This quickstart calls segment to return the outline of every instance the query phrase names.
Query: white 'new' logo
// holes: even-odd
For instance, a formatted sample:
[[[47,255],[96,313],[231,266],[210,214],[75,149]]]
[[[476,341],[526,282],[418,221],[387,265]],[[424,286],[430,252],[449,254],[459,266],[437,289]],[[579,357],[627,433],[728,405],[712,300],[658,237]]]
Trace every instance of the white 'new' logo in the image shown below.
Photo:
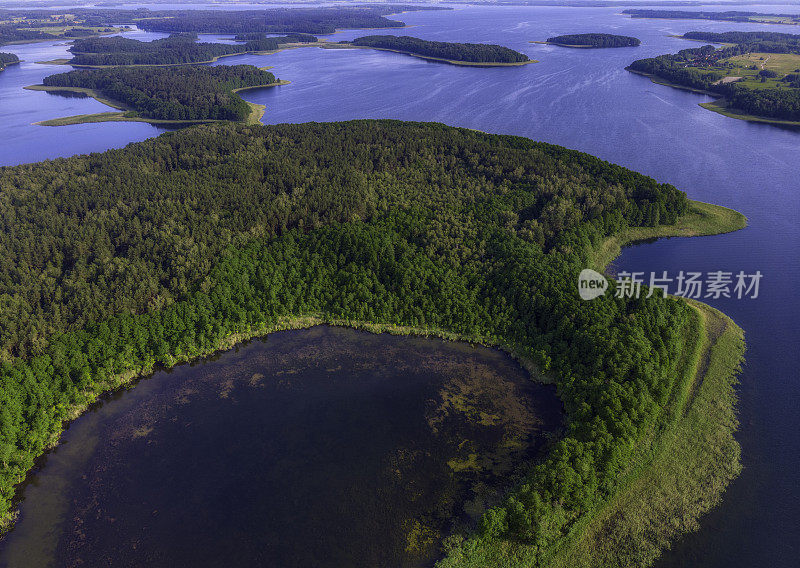
[[[578,290],[580,297],[584,300],[591,300],[604,294],[608,287],[608,283],[605,277],[601,274],[591,269],[585,269],[580,272],[578,279]]]

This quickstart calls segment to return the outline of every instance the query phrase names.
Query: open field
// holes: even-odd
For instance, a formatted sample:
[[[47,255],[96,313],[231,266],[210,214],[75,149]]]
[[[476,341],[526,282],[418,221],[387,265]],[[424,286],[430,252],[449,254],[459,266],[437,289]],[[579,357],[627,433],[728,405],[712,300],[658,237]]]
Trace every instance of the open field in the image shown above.
[[[788,17],[775,15],[776,16],[764,15],[759,16],[752,16],[749,18],[749,22],[756,23],[772,24],[789,25],[796,25],[800,24],[795,18]]]
[[[715,65],[704,68],[697,68],[697,71],[710,73],[714,72],[726,74],[719,82],[726,83],[735,81],[754,89],[772,89],[780,87],[788,87],[786,83],[781,81],[787,74],[800,72],[800,54],[752,53],[720,60]],[[634,72],[649,76],[657,83],[684,89],[707,93],[714,96],[720,96],[717,94],[673,83],[654,76],[628,69]],[[763,70],[774,71],[778,76],[773,78],[768,77],[762,82],[759,73]]]
[[[774,71],[780,76],[784,76],[790,73],[798,72],[800,68],[800,54],[753,53],[734,57],[722,61],[731,64],[739,68],[749,71],[754,75],[760,70],[764,69]],[[754,65],[757,69],[750,69]]]
[[[95,26],[84,26],[79,24],[71,25],[45,25],[41,27],[31,28],[27,28],[33,31],[39,31],[55,35],[62,35],[67,32],[77,29],[82,31],[89,30],[98,34],[109,34],[122,32],[125,29],[121,27],[113,27],[105,26],[101,27]]]

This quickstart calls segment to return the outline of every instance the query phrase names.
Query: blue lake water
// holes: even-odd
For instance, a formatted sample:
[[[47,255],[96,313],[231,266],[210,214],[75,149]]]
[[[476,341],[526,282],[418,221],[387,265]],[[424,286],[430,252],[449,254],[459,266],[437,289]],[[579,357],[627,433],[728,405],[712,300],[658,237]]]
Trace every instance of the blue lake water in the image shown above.
[[[528,54],[541,63],[515,68],[478,69],[427,62],[397,54],[359,50],[295,49],[268,56],[243,56],[224,59],[223,64],[245,63],[274,67],[273,72],[291,85],[244,93],[245,99],[266,105],[265,123],[343,120],[357,118],[388,118],[440,122],[492,132],[520,135],[581,150],[676,185],[692,198],[736,208],[749,218],[749,228],[734,234],[694,239],[671,239],[629,248],[614,264],[619,271],[761,271],[764,275],[758,300],[707,300],[735,319],[745,329],[748,346],[747,363],[741,376],[740,411],[744,471],[725,494],[723,503],[702,520],[700,531],[681,540],[659,563],[664,567],[691,566],[715,567],[796,566],[800,544],[800,364],[797,287],[800,277],[798,218],[800,214],[800,131],[730,119],[697,106],[709,97],[658,85],[623,70],[631,61],[698,45],[669,36],[692,30],[763,30],[760,25],[684,20],[633,20],[619,14],[621,8],[499,7],[461,7],[451,12],[413,12],[398,16],[413,28],[379,33],[409,34],[428,39],[500,43]],[[66,46],[54,42],[5,47],[26,61],[0,74],[0,166],[113,148],[156,135],[162,130],[144,123],[95,124],[55,128],[32,126],[32,122],[49,118],[108,110],[92,99],[72,99],[20,90],[49,74],[69,69],[32,63],[67,56]],[[632,35],[643,39],[642,47],[604,50],[576,50],[528,43],[558,34],[590,31]],[[783,13],[800,11],[792,6],[747,6],[740,9]],[[371,32],[347,30],[329,37],[331,41],[351,39]],[[768,30],[800,33],[797,26],[770,26]],[[163,35],[135,32],[134,37],[157,38]]]

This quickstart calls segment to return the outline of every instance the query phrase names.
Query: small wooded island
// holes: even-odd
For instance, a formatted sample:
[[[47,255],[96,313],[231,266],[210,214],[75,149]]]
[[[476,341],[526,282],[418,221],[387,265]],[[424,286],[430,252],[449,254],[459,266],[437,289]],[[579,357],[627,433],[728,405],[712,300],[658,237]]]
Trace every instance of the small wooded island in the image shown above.
[[[17,55],[10,53],[0,52],[0,71],[3,71],[8,65],[17,64],[19,63],[19,59]]]
[[[545,43],[564,47],[587,48],[608,48],[631,47],[639,46],[641,42],[638,38],[611,34],[599,33],[585,33],[581,34],[575,34],[561,35],[548,38]]]
[[[347,45],[399,52],[427,59],[462,65],[489,66],[508,66],[523,65],[535,62],[526,55],[506,47],[491,44],[460,43],[431,41],[409,36],[372,35],[358,38],[350,42],[341,42]]]
[[[682,50],[676,54],[638,60],[629,65],[628,70],[650,77],[654,82],[709,94],[719,97],[717,101],[701,104],[704,108],[735,118],[751,121],[793,125],[800,125],[800,35],[772,32],[689,32],[681,36],[686,39],[725,44],[721,49],[708,44],[702,47]]]
[[[55,126],[90,122],[113,121],[177,122],[244,121],[257,122],[263,114],[263,106],[247,103],[235,93],[245,89],[274,86],[280,84],[271,73],[250,65],[231,66],[182,66],[170,68],[160,67],[124,67],[78,70],[46,77],[41,85],[25,87],[30,90],[59,91],[75,92],[92,97],[121,111],[56,119],[39,123],[48,126]]]

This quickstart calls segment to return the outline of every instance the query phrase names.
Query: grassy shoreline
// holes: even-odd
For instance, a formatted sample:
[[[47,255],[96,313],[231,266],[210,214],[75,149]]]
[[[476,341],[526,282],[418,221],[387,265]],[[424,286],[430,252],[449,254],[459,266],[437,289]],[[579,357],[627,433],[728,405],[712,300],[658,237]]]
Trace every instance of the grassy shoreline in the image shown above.
[[[569,536],[550,552],[546,568],[591,568],[595,566],[626,568],[650,566],[674,539],[699,529],[699,518],[720,502],[725,488],[741,471],[740,448],[734,436],[738,426],[736,415],[737,398],[735,390],[745,351],[744,331],[728,316],[706,304],[692,299],[672,298],[687,303],[693,308],[693,317],[685,337],[683,358],[678,366],[679,376],[665,414],[668,426],[640,443],[640,456],[623,478],[617,493],[584,521],[577,524]],[[640,241],[666,237],[710,236],[740,230],[748,226],[746,217],[733,209],[691,200],[690,211],[671,226],[630,228],[605,240],[592,254],[593,268],[604,270],[620,254],[623,247]]]
[[[714,97],[720,97],[720,95],[707,90],[686,86],[670,82],[656,75],[636,70],[629,67],[624,68],[631,73],[649,78],[653,83],[671,87],[700,94],[703,94]]]
[[[709,96],[717,98],[714,101],[705,103],[697,103],[703,108],[731,118],[752,122],[783,126],[796,126],[800,127],[800,121],[791,121],[758,116],[744,113],[728,107],[726,99],[719,94],[714,92],[673,83],[665,80],[656,75],[626,68],[629,72],[649,78],[653,83]]]
[[[177,120],[154,119],[132,115],[131,108],[122,103],[103,96],[100,92],[93,89],[78,87],[60,87],[40,85],[31,85],[23,88],[27,90],[53,92],[66,92],[81,93],[117,110],[119,112],[108,112],[80,115],[46,120],[33,123],[42,126],[63,126],[103,122],[143,122],[155,125],[188,125],[203,124],[226,121],[217,119]],[[265,106],[246,101],[251,111],[244,122],[251,124],[259,123],[266,110]],[[279,80],[273,83],[233,89],[232,92],[237,93],[242,91],[286,85],[290,84],[290,81]]]
[[[50,439],[44,453],[38,457],[37,461],[59,445],[61,435],[71,422],[78,418],[105,398],[115,393],[135,387],[137,382],[161,370],[168,370],[178,365],[197,361],[229,350],[243,342],[265,337],[272,333],[291,330],[307,329],[321,325],[344,327],[377,334],[384,333],[402,336],[413,336],[463,342],[500,350],[514,359],[535,381],[548,385],[554,380],[542,374],[532,361],[521,355],[514,347],[499,343],[479,335],[465,335],[431,327],[414,327],[383,323],[347,320],[326,317],[322,314],[304,314],[281,319],[276,324],[256,326],[245,332],[231,335],[223,339],[212,348],[196,355],[181,354],[172,358],[168,365],[160,366],[150,366],[111,377],[107,382],[91,392],[91,401],[85,404],[76,405],[69,410],[69,419],[62,424],[61,430]],[[12,529],[18,515],[18,507],[20,502],[16,496],[11,509],[6,515],[0,515],[0,538]],[[20,479],[16,487],[22,487],[36,472],[35,468],[29,471],[24,479]]]
[[[700,103],[699,106],[711,111],[728,117],[751,122],[755,122],[774,125],[778,125],[796,127],[800,127],[800,121],[793,121],[767,118],[749,114],[742,112],[728,106],[725,97],[708,103]]]
[[[21,64],[23,60],[18,60],[16,61],[9,62],[4,65],[5,66],[0,66],[0,72],[1,72],[8,68],[12,66]]]
[[[602,272],[620,253],[623,247],[633,243],[659,238],[708,236],[728,233],[742,229],[747,226],[747,218],[737,211],[722,206],[710,204],[698,201],[690,201],[690,211],[678,219],[676,225],[662,225],[655,227],[642,227],[630,228],[606,239],[591,253],[589,263],[591,268]]]
[[[711,42],[703,40],[691,38],[684,37],[683,35],[676,35],[672,34],[667,36],[670,37],[687,41],[699,42],[705,45],[717,45],[721,46],[728,47],[736,45],[736,44],[727,43],[723,42]]]
[[[201,353],[189,354],[184,353],[170,358],[166,368],[207,357],[215,353],[227,350],[244,341],[279,331],[312,327],[318,325],[328,325],[343,326],[375,333],[388,333],[398,335],[413,335],[479,344],[506,352],[526,370],[534,380],[545,383],[554,382],[552,378],[542,374],[531,361],[520,355],[520,351],[512,345],[501,344],[494,340],[477,335],[466,335],[435,328],[399,326],[388,323],[354,321],[329,318],[321,314],[301,314],[284,318],[273,324],[253,325],[245,332],[231,335],[221,340],[213,347]],[[595,257],[599,259],[612,257],[619,253],[617,247],[642,238],[674,236],[686,236],[723,233],[744,227],[744,217],[735,211],[722,207],[692,201],[694,210],[679,219],[677,225],[652,228],[642,227],[629,229],[619,235],[607,239]],[[135,381],[152,373],[156,369],[151,365],[111,377],[103,384],[99,384],[87,394],[88,403],[73,406],[69,413],[70,421],[77,418],[106,394],[124,388],[129,388]],[[17,510],[13,508],[8,514],[0,518],[0,536],[12,527]],[[60,431],[53,435],[47,446],[52,449],[58,445],[61,433],[68,426],[68,422],[64,422]]]
[[[530,41],[529,43],[539,44],[546,45],[551,45],[563,47],[574,48],[596,48],[597,46],[588,45],[566,44],[559,43],[546,41]]]
[[[670,399],[662,414],[663,424],[637,443],[638,457],[623,474],[617,492],[575,525],[567,536],[544,553],[544,561],[536,565],[545,568],[644,568],[651,565],[674,539],[699,528],[698,519],[719,503],[726,487],[741,472],[740,447],[734,436],[737,428],[735,388],[745,349],[744,332],[728,317],[714,308],[694,300],[673,297],[670,301],[685,301],[694,309],[685,336],[682,357],[676,364],[677,376]],[[742,214],[724,207],[693,201],[692,210],[672,226],[631,228],[605,240],[591,256],[596,268],[601,271],[619,254],[623,246],[644,239],[678,236],[695,236],[721,234],[745,228],[747,220]],[[468,560],[458,554],[444,557],[436,568],[481,568],[492,565],[522,568],[535,566],[536,552],[533,547],[517,543],[490,539],[478,542],[474,548],[481,551]]]
[[[726,487],[741,472],[740,449],[734,437],[737,428],[735,387],[744,351],[744,333],[729,317],[705,304],[688,300],[694,311],[694,322],[687,336],[686,346],[696,346],[687,355],[682,376],[669,408],[669,425],[653,442],[653,451],[644,450],[641,462],[622,479],[620,491],[587,521],[578,527],[559,549],[552,552],[548,568],[643,567],[651,565],[674,539],[699,528],[698,519],[719,503]]]

